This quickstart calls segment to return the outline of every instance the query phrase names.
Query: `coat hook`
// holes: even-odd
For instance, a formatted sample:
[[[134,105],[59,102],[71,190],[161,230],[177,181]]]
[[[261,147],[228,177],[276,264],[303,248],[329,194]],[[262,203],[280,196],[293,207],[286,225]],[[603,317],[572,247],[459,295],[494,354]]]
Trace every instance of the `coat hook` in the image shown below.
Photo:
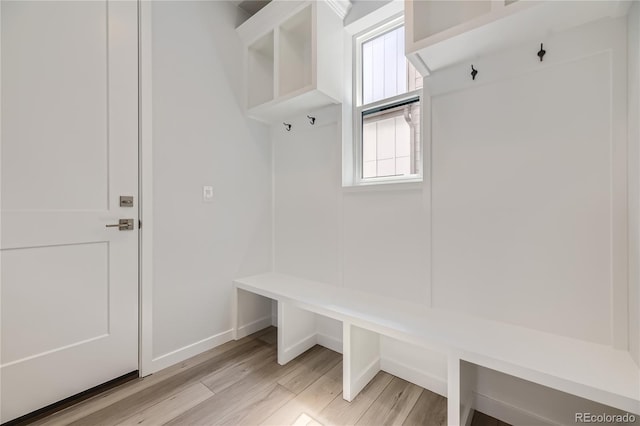
[[[284,128],[285,126],[286,131],[291,131],[291,129],[292,125],[288,123],[284,123],[283,121]]]
[[[307,115],[307,117],[309,120],[311,125],[314,125],[316,120],[316,117],[314,117]]]
[[[471,75],[473,80],[475,80],[476,76],[478,73],[478,71],[473,67],[475,66],[471,65],[471,70],[472,68]]]
[[[541,43],[540,48],[540,49],[537,54],[537,55],[540,59],[540,62],[544,61],[543,60],[544,55],[546,54],[546,50],[543,49],[543,43]]]

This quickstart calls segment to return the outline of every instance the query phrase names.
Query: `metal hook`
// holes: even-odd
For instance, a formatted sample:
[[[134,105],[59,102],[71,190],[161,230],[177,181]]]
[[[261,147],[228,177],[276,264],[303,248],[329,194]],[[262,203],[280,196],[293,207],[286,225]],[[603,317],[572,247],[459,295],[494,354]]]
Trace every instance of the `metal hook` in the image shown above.
[[[314,125],[316,120],[316,117],[314,117],[307,115],[307,117],[309,120],[311,125]]]
[[[284,123],[283,121],[284,128],[285,126],[286,131],[291,131],[292,125],[288,123]]]
[[[543,42],[542,44],[541,42],[540,49],[537,54],[537,55],[540,59],[540,62],[544,61],[543,60],[544,55],[546,54],[546,50],[544,50],[543,46]]]
[[[478,71],[473,67],[475,66],[471,65],[471,70],[472,68],[471,75],[473,80],[475,80],[476,76],[478,73]]]

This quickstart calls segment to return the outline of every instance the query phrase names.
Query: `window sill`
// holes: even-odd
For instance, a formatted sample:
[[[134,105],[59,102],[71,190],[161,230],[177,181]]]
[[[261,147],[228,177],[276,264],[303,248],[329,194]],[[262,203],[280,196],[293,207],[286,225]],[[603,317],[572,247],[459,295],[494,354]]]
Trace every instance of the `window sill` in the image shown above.
[[[366,182],[362,182],[358,184],[350,185],[346,185],[342,187],[343,192],[346,193],[378,191],[398,191],[411,190],[415,191],[423,189],[423,180],[420,176],[419,178],[406,179],[400,180],[396,179],[392,180],[385,180]]]

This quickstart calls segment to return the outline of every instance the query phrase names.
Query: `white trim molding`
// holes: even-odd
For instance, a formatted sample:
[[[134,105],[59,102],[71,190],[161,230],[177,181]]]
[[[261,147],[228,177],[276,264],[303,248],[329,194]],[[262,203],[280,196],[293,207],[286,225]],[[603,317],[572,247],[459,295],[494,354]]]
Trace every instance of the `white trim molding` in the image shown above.
[[[388,373],[405,380],[418,385],[428,390],[445,397],[447,396],[447,380],[436,376],[430,372],[422,371],[414,366],[411,366],[388,357],[383,357],[380,361],[380,369]]]
[[[350,0],[325,0],[329,7],[343,20],[348,13],[352,5]]]
[[[474,397],[475,401],[473,406],[475,411],[476,410],[511,424],[532,425],[557,425],[558,423],[546,418],[530,412],[521,407],[518,407],[476,392],[474,392]]]
[[[343,354],[343,346],[342,339],[337,338],[323,333],[316,333],[317,344],[338,353]]]
[[[264,329],[271,326],[274,318],[270,315],[263,317],[244,325],[238,327],[235,331],[234,340],[237,340]]]
[[[139,80],[138,84],[139,96],[139,216],[142,225],[139,230],[139,370],[141,378],[155,371],[152,356],[153,346],[152,342],[153,328],[152,304],[153,280],[153,170],[152,137],[152,2],[148,0],[138,0],[138,6]]]
[[[233,330],[228,330],[206,338],[194,343],[185,346],[158,357],[151,360],[151,364],[148,368],[148,375],[178,363],[228,342],[233,339]]]

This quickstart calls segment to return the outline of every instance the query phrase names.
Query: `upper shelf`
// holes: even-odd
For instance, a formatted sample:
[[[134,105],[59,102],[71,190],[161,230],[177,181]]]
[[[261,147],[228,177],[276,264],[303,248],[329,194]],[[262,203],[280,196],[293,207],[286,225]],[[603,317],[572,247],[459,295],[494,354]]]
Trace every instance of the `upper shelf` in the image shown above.
[[[245,43],[246,51],[246,66],[247,114],[251,117],[267,123],[271,123],[314,108],[341,102],[342,86],[341,76],[343,51],[342,20],[348,9],[349,2],[342,0],[286,1],[271,2],[236,30]]]
[[[415,67],[425,76],[433,72],[469,59],[491,53],[528,40],[544,41],[544,36],[606,17],[617,17],[627,13],[630,3],[622,0],[598,1],[555,1],[551,0],[531,1],[519,0],[421,1],[405,0],[406,54]]]

